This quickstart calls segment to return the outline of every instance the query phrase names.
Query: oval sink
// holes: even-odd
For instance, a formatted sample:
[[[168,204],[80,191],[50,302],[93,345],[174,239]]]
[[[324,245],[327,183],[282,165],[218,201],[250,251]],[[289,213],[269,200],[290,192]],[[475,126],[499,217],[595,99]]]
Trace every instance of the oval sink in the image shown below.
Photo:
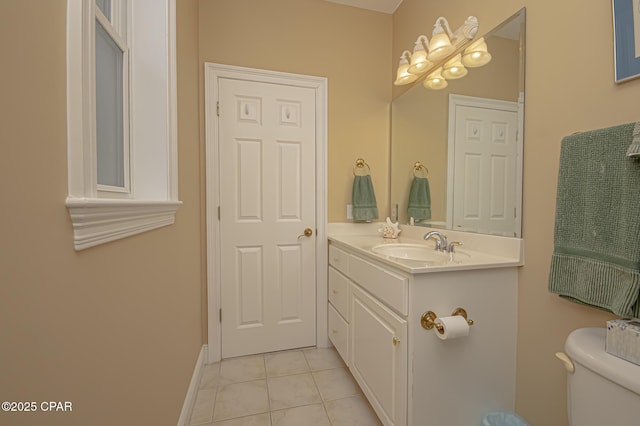
[[[399,259],[430,262],[433,263],[444,263],[449,260],[449,256],[443,253],[440,253],[434,250],[434,248],[424,245],[419,244],[401,243],[391,243],[389,244],[382,244],[374,246],[371,250],[376,253],[382,255]]]

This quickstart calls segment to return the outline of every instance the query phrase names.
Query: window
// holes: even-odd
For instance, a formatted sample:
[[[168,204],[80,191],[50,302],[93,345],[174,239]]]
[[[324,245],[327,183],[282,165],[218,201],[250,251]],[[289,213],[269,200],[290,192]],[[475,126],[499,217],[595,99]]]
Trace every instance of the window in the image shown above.
[[[74,229],[74,246],[79,250],[174,223],[176,210],[179,205],[177,190],[177,149],[175,59],[175,0],[67,0],[67,92],[69,193],[66,202]]]
[[[97,181],[99,191],[130,194],[129,141],[128,85],[129,65],[129,51],[126,30],[127,14],[112,13],[111,6],[117,4],[126,10],[126,2],[96,0],[95,17],[95,79],[96,127]]]

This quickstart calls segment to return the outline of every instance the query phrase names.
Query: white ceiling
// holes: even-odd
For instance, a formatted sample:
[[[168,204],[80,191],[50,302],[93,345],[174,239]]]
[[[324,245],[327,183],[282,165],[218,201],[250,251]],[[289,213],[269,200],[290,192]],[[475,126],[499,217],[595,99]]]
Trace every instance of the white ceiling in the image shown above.
[[[385,13],[392,14],[397,8],[403,0],[325,0],[332,2],[346,5]]]
[[[402,2],[404,0],[324,0],[331,2],[345,5],[360,8],[391,14],[393,14],[397,8]],[[517,19],[495,32],[496,36],[505,38],[518,39],[520,36],[520,21]]]

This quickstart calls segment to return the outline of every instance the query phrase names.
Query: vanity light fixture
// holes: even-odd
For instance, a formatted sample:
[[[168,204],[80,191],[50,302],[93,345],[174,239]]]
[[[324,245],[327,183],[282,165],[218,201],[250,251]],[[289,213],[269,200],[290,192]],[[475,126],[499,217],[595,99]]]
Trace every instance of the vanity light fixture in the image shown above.
[[[483,36],[481,37],[464,50],[462,57],[462,62],[465,66],[473,68],[474,67],[479,67],[485,65],[490,62],[492,58],[490,53],[488,52],[486,43]]]
[[[434,90],[438,90],[446,88],[448,84],[447,80],[442,76],[442,72],[443,68],[441,67],[434,71],[429,75],[428,75],[423,84],[425,88]]]
[[[462,63],[461,60],[461,54],[457,54],[451,59],[446,62],[443,67],[442,76],[449,80],[458,79],[463,77],[467,75],[468,71]]]
[[[433,62],[440,60],[451,54],[456,48],[462,46],[462,44],[475,37],[478,27],[478,19],[474,16],[468,16],[463,25],[454,32],[452,32],[447,19],[443,17],[439,17],[435,23],[430,44],[429,59]]]
[[[415,74],[409,73],[408,70],[410,64],[409,60],[412,54],[406,49],[402,54],[400,60],[399,66],[397,72],[397,77],[395,81],[394,80],[394,85],[403,85],[408,84],[416,80],[419,77]]]
[[[413,53],[411,56],[411,64],[407,71],[418,76],[426,71],[434,65],[428,58],[427,50],[429,45],[429,41],[426,36],[420,35],[417,39],[415,43]]]
[[[452,54],[456,49],[460,48],[474,38],[478,29],[478,19],[474,16],[468,16],[464,23],[453,33],[445,17],[437,17],[430,41],[425,35],[420,35],[415,42],[413,51],[408,62],[404,51],[402,55],[394,84],[399,85],[409,84],[414,81],[421,75],[435,68],[437,63]],[[463,77],[467,72],[459,61],[456,65],[446,66],[444,74],[449,74],[451,79]],[[440,70],[437,74],[437,79],[444,81],[446,88],[446,81],[443,77]],[[406,74],[415,75],[413,79]],[[439,82],[438,86],[443,85]]]
[[[439,17],[436,21],[434,28],[430,45],[430,51],[428,56],[431,61],[437,61],[447,56],[453,52],[454,48],[451,42],[450,36],[453,36],[449,27],[448,21],[443,17]],[[446,28],[447,33],[444,32]]]

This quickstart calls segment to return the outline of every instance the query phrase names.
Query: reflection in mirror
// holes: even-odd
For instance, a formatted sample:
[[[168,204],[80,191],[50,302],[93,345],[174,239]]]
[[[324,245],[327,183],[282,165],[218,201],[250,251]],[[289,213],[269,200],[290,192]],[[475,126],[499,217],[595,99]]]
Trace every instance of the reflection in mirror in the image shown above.
[[[481,68],[471,68],[464,78],[451,80],[445,90],[427,90],[420,79],[392,103],[391,136],[391,183],[390,188],[391,218],[405,224],[412,220],[408,213],[411,187],[415,179],[414,166],[419,161],[428,171],[430,219],[414,220],[419,225],[498,235],[521,237],[522,177],[522,147],[524,107],[524,44],[525,10],[523,9],[484,36],[485,40],[492,57],[491,62]]]

